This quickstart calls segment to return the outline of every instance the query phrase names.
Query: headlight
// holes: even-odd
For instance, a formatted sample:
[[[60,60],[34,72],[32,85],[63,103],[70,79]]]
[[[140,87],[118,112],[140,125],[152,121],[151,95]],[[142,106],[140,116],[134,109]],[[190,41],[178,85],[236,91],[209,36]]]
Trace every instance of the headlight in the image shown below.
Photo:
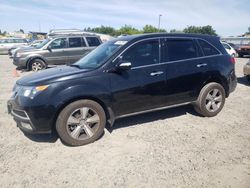
[[[49,86],[50,85],[41,85],[43,86],[28,87],[25,86],[23,87],[22,88],[18,94],[25,97],[28,97],[32,99],[37,95],[42,92],[46,90]]]
[[[18,57],[22,56],[21,55],[18,51],[15,56]]]

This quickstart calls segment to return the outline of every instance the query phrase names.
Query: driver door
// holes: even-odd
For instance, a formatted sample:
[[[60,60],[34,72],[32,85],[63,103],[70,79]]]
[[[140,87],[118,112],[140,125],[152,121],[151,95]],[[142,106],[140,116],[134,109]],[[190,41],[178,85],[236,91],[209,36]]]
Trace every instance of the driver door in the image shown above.
[[[110,79],[113,98],[113,103],[112,108],[116,116],[121,116],[126,114],[135,113],[141,111],[149,110],[161,106],[161,102],[163,95],[161,94],[163,86],[165,82],[165,74],[161,67],[159,63],[160,60],[159,55],[159,47],[160,43],[159,39],[149,39],[135,44],[128,48],[120,57],[119,62],[130,62],[132,66],[130,70],[124,70],[119,73],[112,73]]]
[[[68,63],[68,55],[66,51],[67,47],[67,38],[58,38],[54,40],[49,44],[49,47],[47,51],[46,49],[44,56],[47,60],[48,64],[58,65],[60,64],[64,64]]]

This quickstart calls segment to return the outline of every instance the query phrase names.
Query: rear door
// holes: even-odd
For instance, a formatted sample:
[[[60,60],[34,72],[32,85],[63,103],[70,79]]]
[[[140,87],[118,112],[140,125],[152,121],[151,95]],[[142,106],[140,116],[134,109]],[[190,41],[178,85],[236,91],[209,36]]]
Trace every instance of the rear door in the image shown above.
[[[89,50],[83,37],[69,37],[68,40],[69,45],[67,50],[66,50],[68,55],[68,59],[69,63],[75,63],[77,61],[89,52]]]
[[[181,103],[188,102],[196,99],[197,92],[204,80],[207,69],[208,64],[205,62],[203,62],[199,59],[202,55],[200,49],[197,44],[196,41],[189,38],[166,38],[164,44],[165,42],[164,51],[164,62],[166,70],[166,80],[167,84],[165,88],[166,96],[164,103],[167,105],[171,105]]]

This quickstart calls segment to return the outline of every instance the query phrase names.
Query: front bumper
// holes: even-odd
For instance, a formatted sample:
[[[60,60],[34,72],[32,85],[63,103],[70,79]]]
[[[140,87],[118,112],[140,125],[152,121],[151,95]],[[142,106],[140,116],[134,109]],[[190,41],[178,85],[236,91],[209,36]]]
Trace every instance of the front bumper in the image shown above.
[[[34,110],[31,108],[30,110],[25,107],[24,107],[17,103],[15,99],[10,99],[7,103],[8,113],[12,115],[14,120],[19,128],[25,133],[34,134],[48,134],[52,132],[52,126],[49,120],[47,121],[48,122],[39,120],[30,112]]]
[[[248,65],[246,64],[243,68],[243,72],[245,76],[248,75],[250,75],[250,65]]]
[[[19,68],[21,68],[26,69],[27,67],[26,63],[26,59],[24,58],[20,58],[14,57],[12,58],[13,60],[13,64]]]

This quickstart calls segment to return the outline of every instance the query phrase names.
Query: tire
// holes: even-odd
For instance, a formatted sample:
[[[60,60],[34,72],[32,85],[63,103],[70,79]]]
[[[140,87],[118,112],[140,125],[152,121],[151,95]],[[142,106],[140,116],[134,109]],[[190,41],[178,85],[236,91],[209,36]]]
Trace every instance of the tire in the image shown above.
[[[47,66],[46,65],[44,61],[40,59],[33,59],[30,63],[30,70],[31,70],[35,72],[45,69],[46,69]]]
[[[79,146],[88,144],[93,142],[100,138],[100,136],[104,133],[104,129],[106,124],[106,115],[102,107],[97,102],[90,100],[79,100],[71,103],[62,110],[59,115],[56,122],[56,129],[59,136],[62,142],[68,145],[73,146]]]
[[[243,54],[238,53],[238,57],[242,58],[243,56]]]
[[[222,109],[224,105],[226,96],[224,88],[219,84],[214,82],[211,82],[204,86],[201,90],[198,98],[194,106],[195,111],[201,115],[207,117],[212,117],[217,115]]]
[[[246,78],[250,83],[250,75],[247,75]]]

